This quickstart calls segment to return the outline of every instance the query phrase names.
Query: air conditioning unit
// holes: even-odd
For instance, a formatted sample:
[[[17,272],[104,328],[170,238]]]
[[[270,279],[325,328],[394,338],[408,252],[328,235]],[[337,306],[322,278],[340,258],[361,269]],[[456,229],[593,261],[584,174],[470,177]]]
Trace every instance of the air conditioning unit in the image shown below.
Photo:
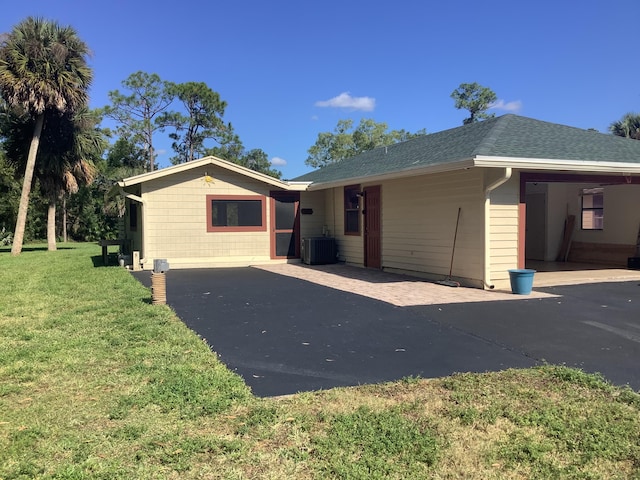
[[[326,237],[311,237],[309,238],[304,238],[302,247],[303,251],[302,254],[303,262],[309,265],[336,263],[336,243],[334,238]]]

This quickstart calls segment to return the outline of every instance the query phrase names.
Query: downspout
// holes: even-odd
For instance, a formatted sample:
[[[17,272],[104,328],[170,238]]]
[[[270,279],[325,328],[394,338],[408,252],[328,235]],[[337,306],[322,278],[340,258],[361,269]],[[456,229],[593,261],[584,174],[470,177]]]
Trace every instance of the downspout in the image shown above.
[[[489,289],[493,289],[495,287],[491,282],[491,256],[490,252],[491,234],[490,228],[491,218],[491,193],[510,179],[512,175],[512,167],[508,167],[504,169],[504,174],[485,188],[485,192],[484,219],[485,223],[484,234],[484,286]]]
[[[144,230],[146,224],[145,220],[146,210],[146,202],[142,197],[135,195],[131,193],[125,192],[121,185],[119,188],[120,194],[129,199],[136,202],[140,203],[142,207],[142,217],[141,221],[142,233],[141,237],[142,241],[142,250],[144,256],[147,252],[146,243],[146,236]],[[139,262],[144,263],[144,258],[141,258]]]

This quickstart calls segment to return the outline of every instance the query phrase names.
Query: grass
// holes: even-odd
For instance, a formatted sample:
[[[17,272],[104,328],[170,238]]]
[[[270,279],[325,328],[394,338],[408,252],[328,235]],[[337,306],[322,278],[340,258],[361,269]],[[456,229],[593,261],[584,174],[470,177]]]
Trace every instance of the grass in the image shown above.
[[[36,245],[14,258],[0,248],[0,479],[34,478],[85,479],[223,478],[228,479],[333,478],[356,479],[399,478],[566,479],[640,479],[640,394],[612,386],[598,376],[559,366],[481,374],[460,374],[434,381],[411,377],[392,383],[305,393],[276,399],[255,399],[242,380],[223,366],[205,343],[182,324],[169,307],[150,305],[150,292],[134,280],[124,268],[100,266],[100,247],[89,244],[64,244],[57,253]]]

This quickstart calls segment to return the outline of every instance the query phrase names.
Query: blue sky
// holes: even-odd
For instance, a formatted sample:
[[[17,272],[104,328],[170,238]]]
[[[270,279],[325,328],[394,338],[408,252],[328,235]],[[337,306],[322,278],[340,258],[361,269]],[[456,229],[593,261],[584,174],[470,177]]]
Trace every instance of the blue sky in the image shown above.
[[[629,111],[640,112],[640,63],[637,58],[637,15],[628,3],[599,0],[565,0],[526,2],[495,0],[446,2],[397,0],[393,2],[334,0],[311,2],[286,0],[182,1],[121,0],[99,1],[75,0],[33,0],[7,2],[1,7],[0,32],[7,32],[27,16],[39,16],[73,26],[93,52],[94,82],[91,89],[91,107],[107,105],[109,90],[122,89],[121,82],[137,70],[158,74],[163,80],[204,82],[228,103],[224,119],[231,122],[247,149],[262,148],[287,179],[310,171],[304,162],[319,132],[331,131],[340,119],[372,118],[394,129],[440,131],[460,125],[467,112],[455,109],[450,94],[462,82],[477,82],[494,90],[499,99],[495,114],[514,113],[547,121],[607,132],[608,125]],[[158,134],[153,143],[165,152],[158,157],[159,166],[167,166],[171,151],[166,135]]]

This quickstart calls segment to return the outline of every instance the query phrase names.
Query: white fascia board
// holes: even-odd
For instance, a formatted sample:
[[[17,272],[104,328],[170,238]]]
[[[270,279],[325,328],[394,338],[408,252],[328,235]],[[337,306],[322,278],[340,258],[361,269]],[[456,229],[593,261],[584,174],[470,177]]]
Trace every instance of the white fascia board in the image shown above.
[[[312,182],[301,182],[285,181],[285,182],[288,186],[287,190],[292,191],[307,191],[308,187]]]
[[[493,167],[501,168],[510,167],[519,169],[536,170],[568,171],[579,172],[588,172],[626,174],[640,174],[640,163],[633,163],[569,160],[527,158],[476,156],[473,161],[474,166],[479,167]]]
[[[430,174],[442,173],[459,170],[469,169],[475,166],[473,159],[469,159],[460,161],[417,167],[411,167],[386,173],[385,174],[357,177],[327,182],[312,183],[308,188],[309,191],[319,190],[361,183],[372,183],[401,178]]]

